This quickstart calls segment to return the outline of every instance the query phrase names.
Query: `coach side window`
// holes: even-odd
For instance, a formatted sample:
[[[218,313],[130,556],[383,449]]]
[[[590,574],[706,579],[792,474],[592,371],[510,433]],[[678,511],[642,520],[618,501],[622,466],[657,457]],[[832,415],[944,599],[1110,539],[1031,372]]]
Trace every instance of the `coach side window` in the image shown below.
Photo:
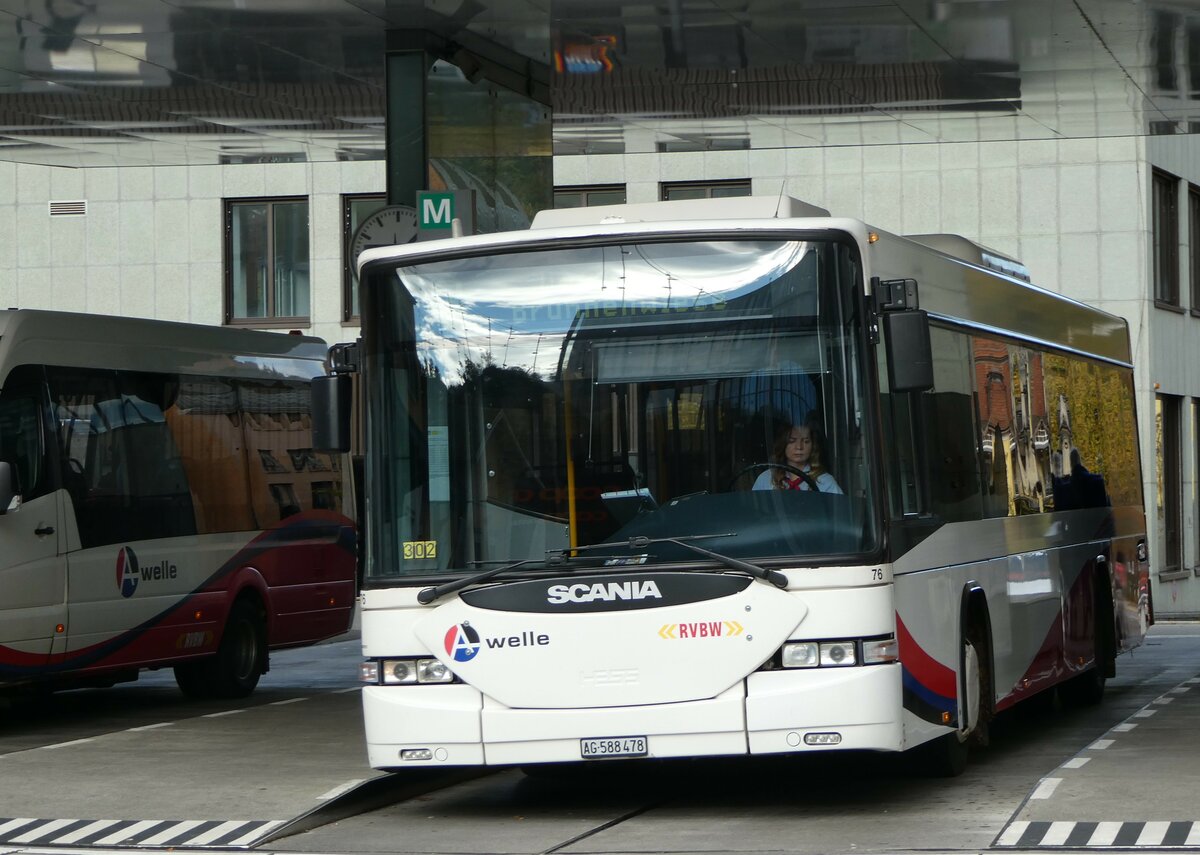
[[[50,492],[52,480],[47,462],[47,447],[42,423],[44,374],[40,366],[25,365],[13,369],[5,379],[0,394],[0,459],[13,465],[14,491],[26,501]]]
[[[71,498],[83,548],[115,543],[196,533],[191,502],[179,457],[161,409],[171,393],[171,379],[161,375],[144,375],[91,369],[49,368],[52,401],[57,419],[61,460],[61,476]]]

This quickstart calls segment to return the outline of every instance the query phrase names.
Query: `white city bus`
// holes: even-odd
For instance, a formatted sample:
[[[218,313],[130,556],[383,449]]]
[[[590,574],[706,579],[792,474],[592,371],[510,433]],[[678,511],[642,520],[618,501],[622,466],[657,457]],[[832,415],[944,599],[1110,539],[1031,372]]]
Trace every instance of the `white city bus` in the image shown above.
[[[0,690],[35,685],[46,688],[107,685],[136,678],[140,669],[172,667],[185,694],[234,698],[251,692],[268,666],[270,649],[307,644],[348,630],[356,597],[356,537],[343,457],[312,450],[311,378],[324,373],[325,344],[317,338],[137,319],[27,310],[0,311]]]
[[[868,749],[916,752],[942,773],[956,774],[996,713],[1052,687],[1082,702],[1098,701],[1117,655],[1140,643],[1150,620],[1145,528],[1127,324],[1122,319],[1027,284],[1020,263],[951,235],[898,237],[793,200],[752,198],[547,211],[525,232],[460,238],[366,252],[362,260],[365,302],[360,364],[366,392],[368,547],[362,618],[365,728],[371,766],[386,769]],[[342,402],[348,377],[319,382],[332,407]],[[319,441],[336,448],[345,425],[332,420]]]

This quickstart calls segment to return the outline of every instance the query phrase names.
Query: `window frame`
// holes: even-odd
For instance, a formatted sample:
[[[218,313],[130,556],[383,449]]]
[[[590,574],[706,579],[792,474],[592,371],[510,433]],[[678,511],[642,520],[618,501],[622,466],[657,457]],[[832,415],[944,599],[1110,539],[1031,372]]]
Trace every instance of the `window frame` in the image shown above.
[[[359,193],[341,194],[341,224],[342,237],[341,241],[342,273],[342,324],[356,326],[361,324],[361,313],[354,313],[354,295],[360,284],[349,251],[349,245],[358,226],[354,221],[354,206],[356,202],[378,201],[378,207],[364,213],[359,222],[388,205],[386,193]]]
[[[1156,442],[1157,517],[1162,529],[1162,561],[1160,576],[1178,574],[1183,568],[1183,521],[1181,465],[1182,461],[1181,398],[1175,395],[1159,394],[1155,396]]]
[[[574,185],[554,186],[553,191],[553,199],[555,210],[563,207],[558,204],[560,198],[579,193],[582,197],[581,204],[566,207],[590,207],[594,204],[589,198],[591,194],[606,193],[620,193],[622,197],[621,202],[608,202],[594,203],[599,205],[626,204],[628,199],[626,184],[598,184],[596,185]]]
[[[311,199],[305,195],[290,196],[248,197],[227,198],[223,200],[223,322],[226,326],[291,329],[310,326],[312,317],[312,278]],[[294,204],[298,202],[305,203],[309,237],[307,262],[310,272],[309,301],[309,311],[306,315],[280,316],[275,315],[275,296],[273,288],[266,288],[267,313],[263,317],[253,318],[235,317],[234,311],[233,214],[235,207],[243,205],[267,205],[267,283],[274,280],[275,206],[281,204]]]
[[[701,198],[705,199],[720,198],[731,198],[743,196],[750,196],[752,192],[752,182],[751,178],[739,179],[718,180],[710,181],[694,181],[660,182],[659,189],[660,201],[672,201],[670,197],[670,191],[675,189],[694,190],[703,190],[705,194]],[[746,192],[729,196],[713,197],[713,190],[723,188],[744,188]]]
[[[1179,237],[1179,211],[1178,194],[1179,180],[1176,176],[1156,168],[1151,171],[1151,200],[1152,282],[1154,303],[1158,307],[1174,311],[1183,311],[1180,304]]]
[[[1192,315],[1200,317],[1200,186],[1188,183],[1188,232],[1189,244],[1188,248],[1191,300],[1190,311]]]

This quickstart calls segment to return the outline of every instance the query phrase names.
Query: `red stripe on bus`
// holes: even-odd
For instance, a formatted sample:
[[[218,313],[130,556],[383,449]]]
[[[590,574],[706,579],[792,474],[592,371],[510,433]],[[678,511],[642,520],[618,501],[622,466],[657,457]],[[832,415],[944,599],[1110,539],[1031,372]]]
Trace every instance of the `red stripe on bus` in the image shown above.
[[[954,670],[940,663],[924,651],[909,632],[897,614],[897,638],[899,646],[900,659],[905,669],[922,685],[931,691],[946,698],[955,698],[957,694],[957,683]]]

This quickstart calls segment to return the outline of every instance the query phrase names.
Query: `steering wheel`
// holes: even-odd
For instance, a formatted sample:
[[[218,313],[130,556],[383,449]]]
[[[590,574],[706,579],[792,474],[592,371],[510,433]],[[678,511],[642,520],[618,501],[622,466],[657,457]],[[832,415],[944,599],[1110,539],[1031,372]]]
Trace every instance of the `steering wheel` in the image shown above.
[[[732,491],[733,487],[744,475],[761,470],[774,469],[780,469],[800,477],[812,492],[819,492],[819,488],[815,479],[807,472],[785,463],[753,463],[740,470],[731,480],[725,492]]]

